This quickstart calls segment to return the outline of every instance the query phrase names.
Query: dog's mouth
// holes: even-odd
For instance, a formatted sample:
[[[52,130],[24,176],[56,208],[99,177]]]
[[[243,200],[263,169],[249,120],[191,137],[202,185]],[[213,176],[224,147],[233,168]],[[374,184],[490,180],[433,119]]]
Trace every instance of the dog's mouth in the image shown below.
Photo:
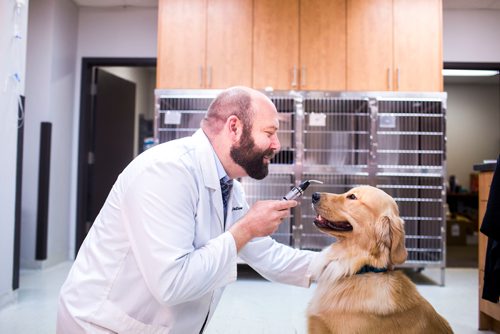
[[[352,231],[353,229],[352,225],[349,222],[345,221],[331,221],[324,219],[321,215],[317,215],[313,223],[317,227],[321,229],[325,229],[329,230],[340,231],[344,232],[345,231]]]

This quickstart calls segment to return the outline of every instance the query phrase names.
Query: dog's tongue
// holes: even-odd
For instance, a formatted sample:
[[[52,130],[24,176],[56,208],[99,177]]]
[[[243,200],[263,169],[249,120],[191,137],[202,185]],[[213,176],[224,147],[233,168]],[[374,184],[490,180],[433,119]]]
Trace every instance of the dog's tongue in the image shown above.
[[[314,223],[317,227],[330,229],[340,231],[350,231],[352,230],[352,226],[349,222],[345,221],[334,222],[324,219],[321,215],[317,215],[314,221]]]
[[[319,223],[320,222],[326,222],[326,221],[322,216],[318,215],[317,214],[316,219]]]

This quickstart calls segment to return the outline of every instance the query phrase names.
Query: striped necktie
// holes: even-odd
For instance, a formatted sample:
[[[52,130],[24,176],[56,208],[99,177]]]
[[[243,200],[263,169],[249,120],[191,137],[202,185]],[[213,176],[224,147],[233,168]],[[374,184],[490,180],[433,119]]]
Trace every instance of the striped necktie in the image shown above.
[[[228,178],[230,177],[226,176],[224,178],[220,179],[220,181],[222,196],[224,211],[224,222],[225,222],[227,214],[227,206],[229,198],[230,193],[233,185],[233,180],[232,180]]]

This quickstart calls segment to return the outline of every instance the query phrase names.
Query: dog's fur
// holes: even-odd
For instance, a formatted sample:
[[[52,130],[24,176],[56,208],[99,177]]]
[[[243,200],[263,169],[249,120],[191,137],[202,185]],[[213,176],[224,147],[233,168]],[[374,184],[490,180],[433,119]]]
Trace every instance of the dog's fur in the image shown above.
[[[355,187],[344,194],[317,193],[313,194],[313,205],[317,215],[314,223],[322,232],[334,237],[338,240],[323,251],[319,260],[315,265],[316,277],[319,277],[316,290],[308,308],[308,330],[310,334],[329,333],[384,333],[452,333],[451,327],[418,292],[414,284],[402,272],[393,270],[394,266],[405,262],[407,253],[404,243],[404,226],[396,203],[393,198],[378,188],[367,186]],[[374,272],[355,274],[366,265],[376,268],[387,268],[387,272]]]

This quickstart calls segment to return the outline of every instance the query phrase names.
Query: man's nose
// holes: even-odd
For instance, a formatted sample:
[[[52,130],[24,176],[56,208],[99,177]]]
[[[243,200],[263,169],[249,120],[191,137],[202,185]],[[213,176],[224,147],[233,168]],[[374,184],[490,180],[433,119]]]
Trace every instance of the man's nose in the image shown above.
[[[271,141],[271,146],[269,147],[277,152],[280,150],[281,146],[279,139],[277,135],[275,135],[272,142]]]

